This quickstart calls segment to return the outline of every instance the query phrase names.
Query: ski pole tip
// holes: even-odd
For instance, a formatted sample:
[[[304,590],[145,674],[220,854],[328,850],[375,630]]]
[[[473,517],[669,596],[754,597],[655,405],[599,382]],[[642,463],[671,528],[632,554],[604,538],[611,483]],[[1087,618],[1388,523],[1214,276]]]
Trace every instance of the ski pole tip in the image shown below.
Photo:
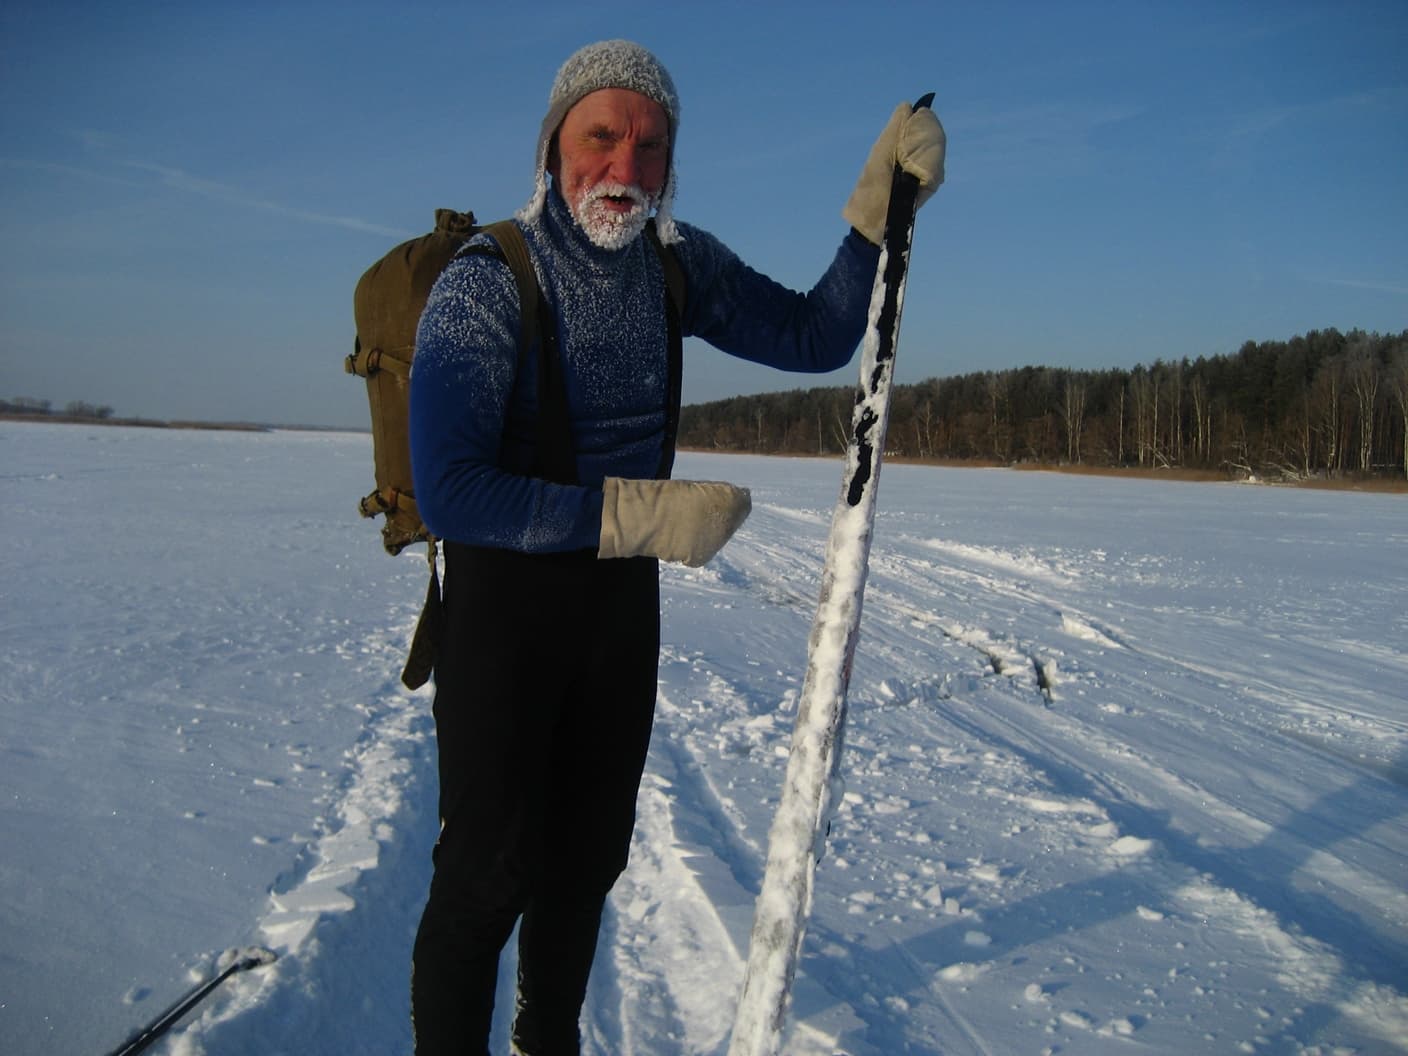
[[[238,972],[274,963],[278,958],[277,953],[267,947],[259,946],[250,946],[228,950],[220,959],[221,967],[234,966]]]

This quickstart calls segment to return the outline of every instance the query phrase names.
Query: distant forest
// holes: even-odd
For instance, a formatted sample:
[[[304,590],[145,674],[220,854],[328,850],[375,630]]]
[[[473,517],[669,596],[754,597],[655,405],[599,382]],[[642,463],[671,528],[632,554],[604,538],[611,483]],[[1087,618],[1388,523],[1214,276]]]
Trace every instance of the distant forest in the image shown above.
[[[90,419],[107,420],[113,416],[113,407],[105,405],[97,405],[83,401],[70,401],[60,410],[56,410],[50,400],[24,397],[18,397],[9,399],[0,399],[0,414],[30,417],[56,417],[72,419]]]
[[[0,398],[0,419],[32,420],[60,423],[76,423],[155,428],[210,429],[249,431],[265,431],[273,427],[257,423],[197,421],[193,420],[160,420],[136,417],[115,417],[113,407],[77,400],[68,402],[61,408],[56,408],[50,400],[27,397]],[[291,425],[289,428],[310,428]]]
[[[887,455],[928,460],[1195,469],[1290,480],[1347,476],[1408,475],[1408,329],[1396,335],[1327,329],[1283,341],[1247,342],[1234,354],[1098,371],[1035,367],[968,374],[895,387],[886,444]],[[731,398],[682,408],[678,442],[682,447],[762,453],[825,454],[843,451],[850,428],[854,388],[820,388]]]

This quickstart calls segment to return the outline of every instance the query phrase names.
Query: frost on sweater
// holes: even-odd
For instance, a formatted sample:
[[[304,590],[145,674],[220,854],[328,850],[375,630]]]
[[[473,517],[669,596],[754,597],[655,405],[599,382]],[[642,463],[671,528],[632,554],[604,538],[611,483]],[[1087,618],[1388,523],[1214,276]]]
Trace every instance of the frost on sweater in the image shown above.
[[[556,318],[579,484],[563,486],[530,476],[537,425],[537,350],[518,362],[519,301],[509,267],[483,254],[460,254],[437,279],[420,322],[411,383],[410,431],[416,498],[422,517],[436,536],[464,543],[530,552],[551,552],[598,548],[604,477],[647,478],[656,474],[665,437],[668,338],[664,309],[664,281],[659,262],[644,237],[613,253],[588,242],[554,188],[539,219],[522,225],[544,295]],[[878,250],[853,232],[844,239],[829,268],[809,294],[795,293],[752,270],[712,235],[681,222],[681,241],[674,245],[688,282],[682,332],[704,339],[729,354],[789,371],[823,372],[848,362],[862,334]]]

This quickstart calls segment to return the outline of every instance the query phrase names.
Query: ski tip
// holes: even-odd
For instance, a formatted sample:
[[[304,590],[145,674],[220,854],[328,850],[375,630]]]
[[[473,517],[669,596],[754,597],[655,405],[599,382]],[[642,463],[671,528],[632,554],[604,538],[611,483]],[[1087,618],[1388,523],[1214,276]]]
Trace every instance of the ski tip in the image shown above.
[[[916,111],[923,109],[931,108],[936,93],[930,92],[919,98],[913,106],[913,110]]]
[[[233,966],[235,970],[242,971],[274,963],[278,958],[277,953],[267,947],[259,946],[251,946],[229,950],[219,958],[219,967],[224,968]]]

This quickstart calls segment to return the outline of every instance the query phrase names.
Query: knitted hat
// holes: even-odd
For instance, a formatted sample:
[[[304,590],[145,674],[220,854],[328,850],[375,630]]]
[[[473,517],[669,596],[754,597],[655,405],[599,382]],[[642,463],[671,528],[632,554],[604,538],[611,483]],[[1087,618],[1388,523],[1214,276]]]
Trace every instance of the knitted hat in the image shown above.
[[[668,72],[656,57],[637,43],[617,39],[587,45],[570,56],[558,71],[549,98],[549,108],[543,120],[537,145],[534,195],[518,214],[523,221],[530,222],[540,217],[547,195],[547,159],[552,140],[569,110],[586,95],[605,88],[624,88],[646,96],[661,106],[667,116],[669,127],[669,150],[666,181],[657,207],[656,226],[662,240],[667,243],[678,241],[680,237],[670,214],[676,185],[673,158],[680,111],[680,105],[674,84]]]

